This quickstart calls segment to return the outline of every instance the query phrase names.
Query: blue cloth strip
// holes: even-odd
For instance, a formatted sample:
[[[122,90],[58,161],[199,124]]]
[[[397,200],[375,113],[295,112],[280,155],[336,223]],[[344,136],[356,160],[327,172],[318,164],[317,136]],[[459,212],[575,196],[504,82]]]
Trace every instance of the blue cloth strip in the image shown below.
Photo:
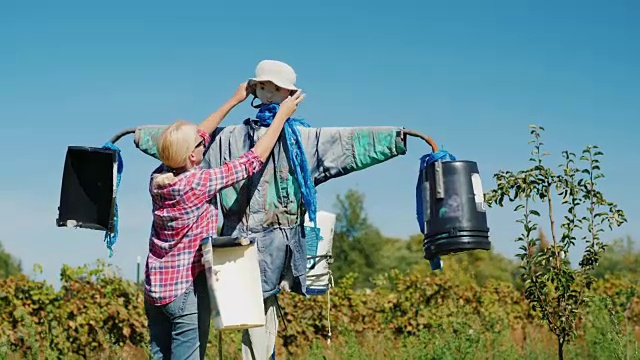
[[[119,222],[117,199],[117,195],[121,180],[124,165],[123,160],[121,155],[121,151],[114,143],[108,142],[101,147],[105,149],[110,149],[115,151],[117,156],[117,177],[115,191],[115,204],[114,209],[113,232],[108,231],[111,229],[107,230],[105,234],[104,240],[109,251],[109,258],[113,257],[113,245],[116,243],[118,235],[118,220]]]

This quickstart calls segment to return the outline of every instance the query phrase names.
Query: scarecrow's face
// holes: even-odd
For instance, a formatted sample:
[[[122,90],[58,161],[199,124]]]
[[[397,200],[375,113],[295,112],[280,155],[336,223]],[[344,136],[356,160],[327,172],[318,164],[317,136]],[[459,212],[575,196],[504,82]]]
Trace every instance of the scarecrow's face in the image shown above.
[[[290,94],[290,90],[282,88],[276,85],[270,81],[264,82],[258,82],[255,84],[256,88],[256,95],[260,100],[264,104],[279,104],[285,100]]]

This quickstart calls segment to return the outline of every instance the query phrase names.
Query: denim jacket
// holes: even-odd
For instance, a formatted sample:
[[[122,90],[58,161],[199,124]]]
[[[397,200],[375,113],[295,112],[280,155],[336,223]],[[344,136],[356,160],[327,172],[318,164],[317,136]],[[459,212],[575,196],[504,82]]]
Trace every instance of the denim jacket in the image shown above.
[[[306,297],[306,249],[304,226],[306,210],[303,205],[299,187],[294,170],[290,169],[287,154],[287,144],[282,133],[263,169],[250,177],[222,190],[219,195],[223,219],[221,235],[244,236],[255,239],[258,247],[263,294],[265,298],[279,292],[279,284],[286,273],[293,276],[291,290]],[[304,128],[300,127],[300,131],[310,172],[316,186],[334,178],[367,168],[406,153],[406,145],[401,136],[401,127],[344,127]],[[211,145],[206,151],[202,165],[206,168],[219,167],[225,162],[236,158],[251,149],[267,129],[252,121],[245,125],[236,125],[217,128],[212,134]],[[141,126],[135,130],[134,144],[143,152],[158,159],[154,140],[165,126]]]

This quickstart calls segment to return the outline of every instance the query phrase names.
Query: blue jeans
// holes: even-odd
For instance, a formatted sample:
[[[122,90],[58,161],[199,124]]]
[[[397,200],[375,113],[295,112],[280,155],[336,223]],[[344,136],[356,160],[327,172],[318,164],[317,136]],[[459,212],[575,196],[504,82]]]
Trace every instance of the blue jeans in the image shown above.
[[[150,333],[150,360],[179,360],[204,359],[210,326],[211,312],[205,271],[203,271],[195,279],[193,284],[189,286],[185,292],[167,305],[156,306],[145,301],[145,311],[147,316]]]

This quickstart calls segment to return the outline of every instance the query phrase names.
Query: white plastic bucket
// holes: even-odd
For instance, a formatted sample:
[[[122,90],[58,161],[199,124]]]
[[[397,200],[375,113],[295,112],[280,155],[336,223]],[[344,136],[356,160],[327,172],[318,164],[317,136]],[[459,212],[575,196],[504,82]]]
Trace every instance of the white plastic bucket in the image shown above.
[[[265,314],[264,309],[257,249],[255,243],[226,247],[213,247],[209,240],[205,240],[201,245],[203,255],[202,262],[205,268],[209,291],[214,328],[220,330],[244,329],[265,326]]]
[[[324,211],[318,211],[316,216],[317,220],[317,225],[320,230],[320,238],[316,237],[313,233],[313,223],[309,221],[308,215],[305,219],[305,232],[307,239],[307,266],[306,279],[307,293],[310,295],[321,295],[327,292],[331,284],[331,278],[330,265],[333,259],[332,254],[333,237],[336,219],[336,215],[332,213]]]

